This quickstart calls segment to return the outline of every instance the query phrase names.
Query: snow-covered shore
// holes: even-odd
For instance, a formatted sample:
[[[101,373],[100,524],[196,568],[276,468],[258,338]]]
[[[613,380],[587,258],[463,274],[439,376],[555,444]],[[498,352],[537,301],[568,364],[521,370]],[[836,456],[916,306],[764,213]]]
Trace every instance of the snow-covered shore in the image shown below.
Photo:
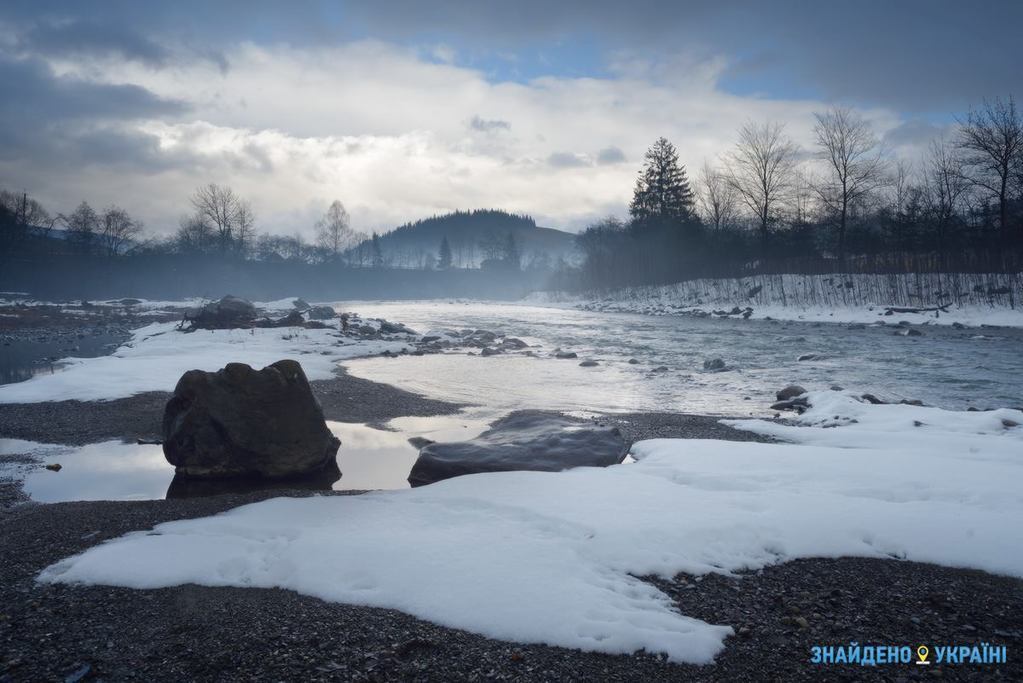
[[[811,408],[790,427],[754,420],[734,422],[734,426],[787,439],[790,445],[659,438],[634,444],[635,463],[601,469],[581,468],[561,473],[517,472],[464,476],[410,491],[372,493],[355,497],[282,498],[243,507],[213,517],[168,523],[113,540],[46,568],[40,581],[115,585],[144,589],[192,583],[210,586],[281,587],[333,601],[393,608],[442,624],[501,639],[615,653],[644,650],[665,653],[675,662],[709,663],[720,651],[732,625],[707,623],[681,614],[665,594],[636,576],[738,572],[803,557],[851,556],[907,559],[1023,576],[1023,529],[1016,522],[1023,513],[1017,483],[1023,473],[1023,411],[957,412],[925,407],[863,404],[849,392],[810,393]]]
[[[26,381],[0,386],[0,403],[28,403],[65,400],[95,401],[122,398],[149,391],[171,391],[183,373],[193,369],[215,371],[232,362],[241,362],[260,368],[284,358],[297,358],[300,362],[309,380],[330,379],[342,360],[388,352],[396,353],[412,348],[408,335],[396,335],[389,339],[343,334],[336,319],[324,329],[309,329],[298,327],[180,331],[176,322],[154,323],[133,331],[131,340],[107,356],[91,358],[69,358],[62,360],[63,370],[53,374],[36,376]],[[380,321],[352,319],[352,326],[365,325],[379,329]]]
[[[818,322],[863,323],[894,320],[886,314],[887,308],[943,308],[919,313],[897,311],[895,319],[920,324],[960,324],[970,326],[989,325],[1023,327],[1023,274],[992,274],[929,273],[888,275],[770,275],[725,279],[701,279],[660,286],[627,288],[600,295],[569,295],[551,292],[536,292],[525,300],[534,304],[574,307],[587,310],[655,315],[706,315],[714,312],[753,309],[749,317]]]

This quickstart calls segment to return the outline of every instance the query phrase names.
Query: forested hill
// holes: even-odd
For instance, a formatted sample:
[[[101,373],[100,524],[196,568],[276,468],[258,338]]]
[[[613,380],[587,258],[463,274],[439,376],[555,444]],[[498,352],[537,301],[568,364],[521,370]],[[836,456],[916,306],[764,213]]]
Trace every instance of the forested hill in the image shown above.
[[[532,217],[495,210],[457,211],[459,212],[427,218],[403,225],[379,237],[379,245],[385,261],[396,267],[420,267],[427,261],[438,256],[442,241],[446,238],[451,249],[452,267],[477,267],[485,258],[500,258],[509,234],[513,235],[525,268],[538,259],[554,265],[560,257],[570,262],[577,260],[575,249],[575,235],[551,228],[538,227]]]

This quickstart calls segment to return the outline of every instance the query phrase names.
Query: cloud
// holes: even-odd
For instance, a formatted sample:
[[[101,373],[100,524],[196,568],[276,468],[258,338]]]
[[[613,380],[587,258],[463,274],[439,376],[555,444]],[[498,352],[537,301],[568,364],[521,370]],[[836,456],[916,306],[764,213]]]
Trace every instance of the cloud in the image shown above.
[[[583,155],[567,152],[554,152],[548,157],[547,162],[550,166],[557,168],[578,168],[592,165],[590,161]]]
[[[474,115],[469,123],[469,127],[473,130],[484,132],[491,132],[503,130],[508,130],[512,127],[509,122],[497,119],[483,119],[478,115]]]
[[[0,184],[27,188],[55,212],[69,210],[83,198],[96,205],[117,202],[142,218],[153,233],[173,231],[194,187],[211,181],[227,184],[254,202],[258,230],[311,235],[314,220],[335,197],[349,206],[355,228],[384,231],[409,220],[450,210],[492,207],[532,214],[543,225],[577,230],[596,217],[624,211],[632,190],[637,160],[660,134],[672,139],[688,166],[718,155],[733,143],[736,129],[749,119],[789,121],[788,132],[806,145],[811,139],[812,112],[824,106],[819,101],[738,96],[720,89],[721,61],[680,54],[678,63],[692,66],[664,72],[635,65],[626,73],[592,77],[547,76],[523,82],[492,82],[481,69],[437,62],[417,49],[368,40],[333,47],[242,44],[221,47],[231,68],[225,72],[206,59],[173,59],[157,70],[142,62],[96,58],[2,61],[0,72],[15,70],[40,120],[52,153],[20,147],[18,160],[0,158]],[[865,110],[881,133],[902,123],[900,117],[887,109]],[[1,103],[0,129],[17,116],[12,105]],[[500,118],[487,118],[479,112],[500,112]],[[501,134],[472,134],[481,128]]]
[[[597,155],[597,164],[614,164],[626,162],[626,157],[623,151],[617,147],[611,146],[600,150]]]
[[[37,24],[20,37],[19,46],[23,51],[61,57],[95,56],[115,56],[131,60],[137,60],[152,67],[162,67],[171,55],[168,50],[149,39],[121,25],[81,20],[73,20],[57,24],[46,23]]]

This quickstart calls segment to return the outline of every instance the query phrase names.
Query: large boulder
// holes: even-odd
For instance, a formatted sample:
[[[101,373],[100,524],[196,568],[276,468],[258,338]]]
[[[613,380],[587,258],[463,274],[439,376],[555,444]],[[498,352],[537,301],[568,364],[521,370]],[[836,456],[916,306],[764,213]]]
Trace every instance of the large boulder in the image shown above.
[[[423,448],[408,478],[411,486],[420,486],[456,476],[475,473],[527,470],[532,471],[558,471],[581,466],[602,467],[622,463],[630,447],[617,428],[597,426],[558,416],[530,413],[516,413],[500,420],[477,438],[462,442],[428,444]]]
[[[308,475],[334,463],[340,442],[329,430],[300,364],[292,360],[282,360],[258,371],[243,363],[232,363],[217,372],[189,371],[181,377],[165,409],[163,420],[163,449],[167,459],[179,475],[194,477],[248,476],[274,478]]]
[[[251,326],[256,317],[256,308],[251,302],[228,294],[218,301],[207,304],[197,311],[186,317],[192,328],[213,329],[222,329]]]

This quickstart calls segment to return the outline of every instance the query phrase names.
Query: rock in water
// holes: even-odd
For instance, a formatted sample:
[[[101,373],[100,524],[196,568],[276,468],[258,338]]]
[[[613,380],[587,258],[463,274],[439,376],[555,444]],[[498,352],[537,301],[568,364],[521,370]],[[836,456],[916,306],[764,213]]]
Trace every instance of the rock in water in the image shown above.
[[[712,359],[706,360],[703,363],[703,369],[709,371],[720,371],[726,369],[726,365],[723,359],[719,358]]]
[[[802,386],[791,384],[776,392],[776,399],[779,401],[787,401],[801,395],[806,393],[806,390]]]
[[[163,451],[179,475],[195,477],[251,476],[274,478],[304,475],[317,471],[334,462],[340,442],[327,428],[322,410],[315,399],[300,364],[293,360],[282,360],[258,371],[243,363],[232,363],[216,373],[192,370],[181,377],[165,409],[163,420]]]
[[[477,438],[463,442],[429,444],[423,448],[408,478],[411,486],[419,486],[461,475],[485,472],[516,471],[558,471],[581,466],[606,466],[622,463],[630,447],[616,427],[600,427],[556,416],[519,413],[503,418]]]

